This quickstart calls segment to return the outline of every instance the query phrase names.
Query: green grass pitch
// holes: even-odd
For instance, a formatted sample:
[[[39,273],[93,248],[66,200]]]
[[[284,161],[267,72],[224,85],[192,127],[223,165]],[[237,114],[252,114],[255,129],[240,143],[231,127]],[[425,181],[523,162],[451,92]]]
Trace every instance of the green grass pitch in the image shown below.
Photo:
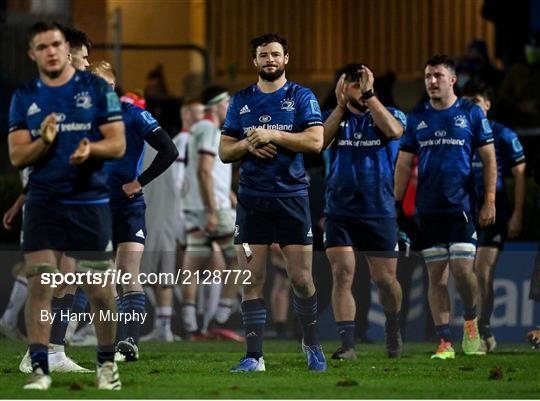
[[[241,399],[246,398],[283,399],[420,398],[476,398],[493,399],[510,398],[517,399],[540,397],[540,351],[531,351],[526,344],[500,344],[496,353],[481,357],[468,357],[458,352],[455,360],[437,361],[428,359],[431,353],[436,348],[435,344],[405,344],[405,355],[399,360],[391,360],[386,357],[383,344],[365,345],[361,344],[357,347],[359,359],[354,362],[329,360],[328,372],[320,373],[307,371],[305,359],[298,344],[292,341],[283,342],[269,341],[265,343],[265,358],[267,371],[244,374],[232,374],[227,371],[243,354],[243,344],[220,341],[205,342],[143,343],[141,349],[141,359],[134,363],[123,363],[119,365],[123,389],[119,392],[99,391],[94,388],[95,374],[53,374],[53,385],[48,392],[28,391],[21,390],[28,376],[18,372],[18,365],[26,347],[25,343],[0,340],[0,398],[61,398],[65,399],[104,398],[134,399],[165,398]],[[83,366],[94,369],[95,352],[92,347],[70,347],[67,353]],[[337,347],[338,343],[323,343],[327,359]]]

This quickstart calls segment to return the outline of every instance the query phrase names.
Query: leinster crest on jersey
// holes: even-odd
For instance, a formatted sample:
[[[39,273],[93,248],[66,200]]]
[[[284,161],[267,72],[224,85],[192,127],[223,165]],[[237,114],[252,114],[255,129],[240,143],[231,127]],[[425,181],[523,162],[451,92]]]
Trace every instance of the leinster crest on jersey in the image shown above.
[[[467,128],[468,125],[466,117],[463,115],[459,115],[455,117],[454,116],[455,125],[460,128],[465,129],[463,128]]]
[[[81,92],[77,93],[74,97],[75,101],[77,107],[82,107],[80,108],[88,109],[92,107],[92,99],[89,94],[88,92],[84,91],[85,92]]]
[[[290,99],[291,98],[286,98],[281,101],[281,110],[284,110],[289,112],[295,110],[294,105],[294,100]]]

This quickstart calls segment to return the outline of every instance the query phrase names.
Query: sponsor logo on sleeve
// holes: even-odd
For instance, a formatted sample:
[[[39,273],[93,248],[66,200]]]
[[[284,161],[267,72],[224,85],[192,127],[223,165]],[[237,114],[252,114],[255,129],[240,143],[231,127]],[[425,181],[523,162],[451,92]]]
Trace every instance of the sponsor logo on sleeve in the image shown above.
[[[482,127],[485,133],[491,133],[492,131],[491,125],[490,125],[488,120],[484,118],[483,120],[482,118]]]
[[[147,111],[143,111],[141,114],[142,118],[149,124],[153,124],[157,123],[157,122],[151,114]]]
[[[512,141],[512,147],[514,151],[514,152],[519,153],[517,152],[522,152],[523,150],[522,144],[520,142],[518,138],[514,138]]]
[[[113,92],[110,92],[106,94],[107,106],[107,111],[110,112],[117,112],[121,111],[121,105],[117,95]]]
[[[398,110],[394,110],[394,112],[393,113],[395,118],[399,121],[405,126],[406,124],[407,123],[405,114],[402,111]]]
[[[310,104],[311,112],[315,114],[321,114],[320,106],[319,105],[317,100],[309,100]]]

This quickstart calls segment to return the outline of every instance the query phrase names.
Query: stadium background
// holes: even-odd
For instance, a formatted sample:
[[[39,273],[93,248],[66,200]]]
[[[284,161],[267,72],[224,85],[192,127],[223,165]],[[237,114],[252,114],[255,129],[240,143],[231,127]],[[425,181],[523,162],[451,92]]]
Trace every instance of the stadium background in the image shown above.
[[[42,17],[50,17],[72,24],[87,33],[95,44],[90,56],[91,60],[107,59],[113,62],[119,72],[121,87],[125,90],[153,89],[156,95],[149,99],[149,106],[172,135],[181,129],[177,111],[183,99],[197,95],[207,82],[224,84],[233,92],[255,80],[248,43],[251,37],[267,31],[277,31],[289,39],[291,59],[287,72],[289,78],[313,89],[322,104],[332,90],[336,70],[348,62],[359,60],[372,66],[376,76],[387,78],[390,94],[397,105],[408,112],[423,95],[422,66],[432,53],[443,52],[459,58],[473,39],[485,40],[491,60],[501,69],[518,60],[524,45],[538,28],[540,9],[536,0],[512,2],[470,0],[292,0],[259,1],[253,0],[95,0],[0,0],[0,132],[0,206],[3,213],[20,191],[16,173],[9,165],[6,140],[8,107],[11,94],[20,83],[35,75],[35,67],[26,56],[25,32],[34,21]],[[540,218],[537,212],[540,201],[538,188],[531,179],[528,188],[523,234],[518,242],[508,243],[496,274],[496,307],[493,325],[501,341],[520,340],[524,331],[540,320],[540,310],[527,300],[528,285],[536,243],[540,237]],[[419,271],[413,274],[409,339],[424,340],[425,286]],[[0,232],[0,248],[6,250],[0,271],[0,308],[5,306],[11,285],[10,267],[16,254],[6,251],[17,249],[18,233]],[[530,169],[539,150],[538,129],[517,130],[526,148]],[[373,305],[370,314],[370,337],[382,339],[382,310],[372,295]],[[331,315],[328,309],[322,318],[323,338],[335,336]],[[309,160],[310,166],[316,170],[319,160]],[[498,10],[493,18],[490,7]]]

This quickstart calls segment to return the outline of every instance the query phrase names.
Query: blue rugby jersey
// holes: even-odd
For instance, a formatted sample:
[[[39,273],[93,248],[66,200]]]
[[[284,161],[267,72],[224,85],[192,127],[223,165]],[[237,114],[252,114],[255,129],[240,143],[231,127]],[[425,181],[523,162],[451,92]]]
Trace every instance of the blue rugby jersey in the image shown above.
[[[497,191],[504,191],[504,183],[503,179],[510,174],[510,169],[518,164],[525,163],[525,155],[521,144],[516,133],[510,129],[499,123],[494,121],[489,121],[492,128],[496,153],[498,174],[497,181]],[[484,193],[484,174],[482,160],[476,151],[473,158],[473,169],[475,177],[475,183],[478,196],[483,197]]]
[[[122,185],[130,182],[137,178],[141,173],[144,153],[145,138],[159,128],[159,124],[149,112],[135,105],[125,102],[121,102],[122,114],[125,123],[126,145],[126,151],[122,159],[110,160],[105,163],[105,169],[108,174],[108,184],[110,192],[111,202],[111,207],[115,208],[130,205],[144,203],[142,191],[136,194],[133,198],[129,199],[122,190]]]
[[[257,128],[274,129],[287,132],[300,132],[311,126],[322,125],[321,113],[317,100],[312,91],[288,80],[283,87],[272,93],[262,93],[255,83],[234,95],[230,102],[222,134],[242,140],[247,137],[247,133]],[[304,169],[303,155],[289,150],[279,146],[277,155],[271,159],[261,159],[248,152],[242,159],[240,166],[240,181],[239,194],[273,197],[306,196],[309,184]]]
[[[64,85],[56,87],[47,86],[38,78],[32,80],[22,88],[16,91],[11,102],[9,121],[9,133],[26,128],[34,141],[40,137],[40,126],[45,117],[54,112],[57,116],[58,133],[48,153],[33,165],[30,170],[28,199],[47,200],[51,199],[66,203],[103,203],[108,201],[107,175],[103,167],[105,161],[92,158],[79,165],[72,165],[69,161],[71,155],[76,149],[82,139],[86,137],[92,142],[103,139],[98,127],[105,124],[122,120],[120,103],[117,95],[104,80],[88,72],[76,71],[72,78]]]
[[[328,149],[329,161],[329,168],[326,180],[326,201],[325,214],[329,216],[340,216],[352,218],[395,218],[394,179],[395,164],[399,147],[399,140],[389,140],[384,135],[375,125],[372,114],[368,112],[361,115],[356,115],[347,110],[341,122],[334,140]],[[403,112],[394,108],[387,108],[392,115],[405,127],[406,118]],[[325,120],[332,112],[326,112],[322,114]]]
[[[460,98],[450,107],[444,110],[435,110],[428,101],[422,104],[409,113],[407,117],[407,127],[404,135],[401,140],[401,151],[417,154],[419,159],[418,170],[418,183],[416,201],[416,207],[419,213],[445,213],[465,211],[470,213],[475,191],[472,169],[472,159],[475,149],[493,142],[492,129],[481,108],[470,101]]]

